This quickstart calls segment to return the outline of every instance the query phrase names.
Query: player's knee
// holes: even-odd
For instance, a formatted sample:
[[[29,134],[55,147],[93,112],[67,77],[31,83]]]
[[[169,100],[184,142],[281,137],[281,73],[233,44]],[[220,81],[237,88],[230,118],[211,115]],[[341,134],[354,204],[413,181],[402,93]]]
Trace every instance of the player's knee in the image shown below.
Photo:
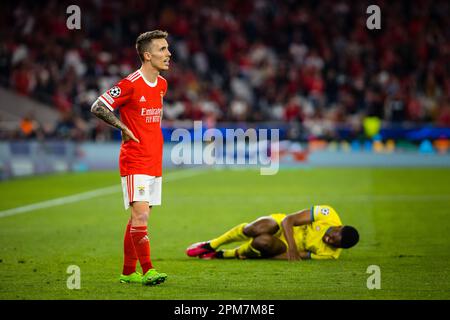
[[[268,217],[264,217],[259,219],[252,223],[251,223],[244,227],[244,231],[243,229],[244,234],[250,237],[254,237],[254,238],[263,234],[275,234],[278,230],[278,226],[276,222],[272,218]]]
[[[139,222],[145,222],[145,224],[148,220],[149,214],[149,210],[145,208],[133,208],[132,213],[132,219]]]
[[[251,223],[250,223],[245,226],[244,225],[243,231],[244,235],[248,236],[249,237],[253,237],[255,234],[255,229],[253,224]]]
[[[264,254],[270,254],[272,250],[273,246],[273,236],[269,234],[261,234],[253,239],[252,244],[253,247],[257,250]]]

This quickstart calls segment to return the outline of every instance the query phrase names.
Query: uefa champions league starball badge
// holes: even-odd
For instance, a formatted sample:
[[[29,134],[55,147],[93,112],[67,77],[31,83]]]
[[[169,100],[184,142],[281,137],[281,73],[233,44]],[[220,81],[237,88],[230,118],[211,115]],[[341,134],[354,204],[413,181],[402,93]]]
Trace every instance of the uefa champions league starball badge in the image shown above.
[[[121,95],[121,89],[117,86],[115,86],[109,90],[109,92],[111,96],[111,97],[116,98]]]

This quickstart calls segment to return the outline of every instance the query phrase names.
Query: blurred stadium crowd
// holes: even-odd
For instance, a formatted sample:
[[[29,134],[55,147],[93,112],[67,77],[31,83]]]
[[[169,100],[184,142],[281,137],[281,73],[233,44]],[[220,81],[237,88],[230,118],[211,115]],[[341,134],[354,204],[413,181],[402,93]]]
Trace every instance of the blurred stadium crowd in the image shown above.
[[[177,121],[204,120],[210,127],[223,122],[252,122],[269,121],[291,123],[299,129],[293,132],[292,139],[307,139],[311,137],[335,138],[337,128],[345,126],[360,130],[365,116],[377,117],[386,125],[430,124],[450,128],[450,5],[447,0],[377,1],[381,9],[381,30],[368,30],[366,25],[368,1],[309,1],[241,0],[221,1],[191,0],[173,1],[77,1],[81,11],[82,30],[69,30],[66,26],[66,7],[72,3],[64,1],[16,1],[1,4],[0,82],[2,86],[52,106],[61,113],[61,121],[55,126],[35,123],[32,114],[25,116],[15,137],[32,137],[111,140],[111,129],[90,115],[90,106],[96,97],[120,79],[140,67],[134,46],[137,35],[145,30],[160,29],[169,31],[172,56],[171,70],[164,75],[169,83],[169,91],[165,99],[164,124],[169,126]]]

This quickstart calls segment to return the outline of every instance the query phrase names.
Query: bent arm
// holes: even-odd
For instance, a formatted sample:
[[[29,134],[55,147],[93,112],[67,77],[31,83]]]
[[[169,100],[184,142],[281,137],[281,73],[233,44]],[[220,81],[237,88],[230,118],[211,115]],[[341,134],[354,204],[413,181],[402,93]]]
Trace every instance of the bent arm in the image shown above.
[[[284,235],[288,244],[287,255],[287,259],[290,261],[304,259],[305,255],[302,255],[298,252],[297,247],[295,242],[293,228],[297,226],[305,225],[311,223],[311,211],[308,209],[304,209],[304,210],[288,215],[283,219],[282,224]]]
[[[112,112],[109,109],[104,103],[98,100],[91,106],[91,112],[98,118],[102,120],[106,123],[122,131],[122,136],[124,141],[128,141],[130,139],[139,143],[139,141],[134,135],[120,119]]]
[[[122,130],[127,127],[116,117],[116,115],[112,112],[111,112],[105,104],[99,100],[97,100],[91,107],[91,112],[98,118],[102,120],[108,124],[118,129]]]

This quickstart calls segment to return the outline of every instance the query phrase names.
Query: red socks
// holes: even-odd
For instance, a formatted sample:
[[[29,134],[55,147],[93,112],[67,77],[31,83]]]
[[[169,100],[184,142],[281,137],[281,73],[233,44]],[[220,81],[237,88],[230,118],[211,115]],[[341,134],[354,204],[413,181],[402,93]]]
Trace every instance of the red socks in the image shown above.
[[[124,262],[122,275],[129,275],[135,272],[136,270],[136,266],[138,258],[137,258],[133,242],[130,231],[131,227],[131,221],[129,221],[127,225],[127,226],[124,238]]]
[[[144,275],[149,269],[153,268],[150,258],[150,246],[146,226],[131,226],[131,221],[129,221],[126,230],[124,240],[124,256],[123,275],[130,275],[136,271],[136,265],[139,258],[143,273]]]
[[[147,226],[131,226],[130,232],[136,255],[138,258],[142,269],[144,275],[148,270],[153,268],[150,257],[150,245],[148,236],[147,231]]]

